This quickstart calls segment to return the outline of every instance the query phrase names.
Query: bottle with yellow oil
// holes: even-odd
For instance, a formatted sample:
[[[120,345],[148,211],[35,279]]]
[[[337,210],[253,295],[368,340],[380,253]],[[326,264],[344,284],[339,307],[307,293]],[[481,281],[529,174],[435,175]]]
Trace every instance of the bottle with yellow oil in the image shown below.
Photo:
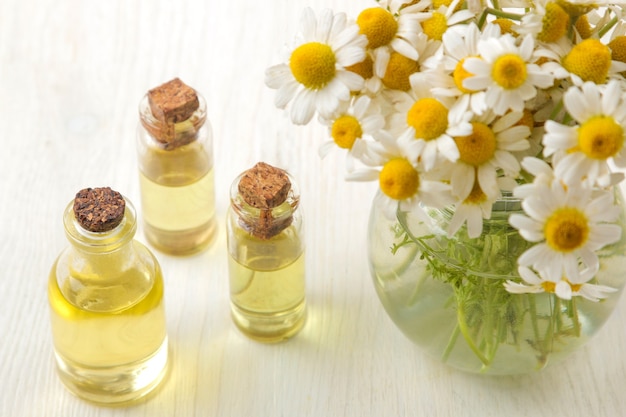
[[[145,246],[134,240],[136,229],[136,215],[133,205],[117,192],[105,187],[81,190],[65,210],[63,220],[66,236],[71,245],[62,252],[51,269],[48,285],[51,325],[57,369],[61,380],[70,391],[79,397],[98,404],[115,405],[131,403],[143,397],[156,388],[167,373],[168,349],[163,293],[163,277],[157,260]]]
[[[285,171],[261,162],[237,177],[230,188],[231,203],[227,216],[227,237],[229,257],[229,277],[232,318],[236,326],[248,337],[263,342],[277,342],[290,338],[300,331],[304,324],[306,315],[305,290],[305,260],[302,216],[299,209],[300,196],[293,178]]]
[[[138,159],[140,182],[143,228],[147,241],[158,250],[173,255],[186,255],[198,252],[209,246],[216,234],[213,164],[212,133],[206,110],[206,103],[203,97],[176,77],[168,82],[149,91],[142,99],[139,107],[140,123],[138,129]]]

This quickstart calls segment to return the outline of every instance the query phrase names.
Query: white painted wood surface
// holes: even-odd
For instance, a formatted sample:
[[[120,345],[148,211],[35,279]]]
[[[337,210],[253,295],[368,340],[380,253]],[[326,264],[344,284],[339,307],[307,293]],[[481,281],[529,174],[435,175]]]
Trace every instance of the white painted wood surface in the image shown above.
[[[202,1],[128,0],[4,0],[0,1],[0,297],[0,416],[235,416],[417,416],[460,417],[575,416],[618,417],[626,415],[626,301],[620,300],[619,308],[593,341],[563,365],[530,376],[490,378],[460,373],[426,357],[393,326],[376,297],[366,263],[365,244],[368,208],[377,185],[344,183],[342,155],[332,155],[321,162],[316,150],[327,134],[316,122],[305,128],[294,127],[273,104],[274,92],[264,86],[264,68],[279,61],[282,46],[294,35],[301,9],[309,4],[317,11],[329,6],[354,16],[369,0],[206,0]],[[63,388],[54,371],[45,285],[51,263],[66,244],[60,214],[73,195],[81,187],[110,185],[140,205],[134,145],[138,101],[146,90],[177,75],[205,95],[215,135],[217,198],[220,234],[212,249],[195,257],[173,258],[157,253],[166,275],[167,314],[173,364],[169,379],[150,400],[129,408],[104,409],[76,399]],[[224,223],[229,184],[238,173],[260,160],[283,166],[293,173],[301,185],[307,230],[307,293],[310,319],[301,334],[287,343],[266,346],[246,339],[233,327],[229,315]]]

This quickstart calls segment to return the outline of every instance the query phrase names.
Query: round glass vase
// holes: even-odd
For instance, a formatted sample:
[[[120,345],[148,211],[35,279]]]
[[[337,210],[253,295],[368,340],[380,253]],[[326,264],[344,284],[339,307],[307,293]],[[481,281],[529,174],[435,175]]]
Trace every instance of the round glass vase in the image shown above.
[[[626,268],[626,215],[621,193],[616,192],[616,201],[621,210],[619,221],[622,231],[620,241],[604,247],[599,254],[600,270],[592,282],[612,287],[618,290],[597,303],[577,296],[569,300],[560,299],[552,293],[510,294],[503,285],[509,279],[520,280],[517,270],[517,258],[530,246],[507,221],[511,213],[523,213],[519,199],[505,196],[494,204],[491,219],[483,221],[483,235],[474,239],[468,238],[465,226],[449,238],[446,230],[453,213],[450,209],[426,209],[424,214],[398,211],[394,219],[385,215],[380,190],[373,202],[368,229],[368,257],[376,291],[387,313],[398,328],[412,341],[430,355],[453,367],[464,371],[498,375],[529,373],[559,362],[577,350],[601,328],[615,308],[626,280],[623,272]]]

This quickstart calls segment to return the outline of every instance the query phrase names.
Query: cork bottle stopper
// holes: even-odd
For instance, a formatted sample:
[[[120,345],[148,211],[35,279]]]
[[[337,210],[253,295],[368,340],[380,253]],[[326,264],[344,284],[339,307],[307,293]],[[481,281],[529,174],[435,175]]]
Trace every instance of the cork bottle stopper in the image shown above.
[[[188,119],[199,108],[199,101],[195,90],[184,83],[178,77],[148,91],[148,102],[152,113],[155,118],[165,124],[179,123]]]
[[[261,209],[271,209],[277,207],[286,201],[289,192],[291,188],[291,183],[285,171],[262,162],[258,162],[255,166],[244,173],[238,185],[239,192],[245,202],[253,207]]]
[[[105,232],[113,229],[119,225],[124,217],[125,209],[125,201],[122,195],[108,187],[101,188],[86,188],[79,191],[74,200],[73,209],[76,219],[82,228],[91,232]]]

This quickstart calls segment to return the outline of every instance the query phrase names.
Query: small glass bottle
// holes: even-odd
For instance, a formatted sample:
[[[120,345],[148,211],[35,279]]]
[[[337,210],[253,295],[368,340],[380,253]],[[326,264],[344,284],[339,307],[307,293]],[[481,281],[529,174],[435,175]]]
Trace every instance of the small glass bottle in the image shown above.
[[[232,184],[230,192],[231,203],[227,216],[227,237],[229,257],[229,277],[232,318],[237,327],[250,338],[265,342],[277,342],[291,337],[301,329],[305,321],[305,262],[302,217],[298,209],[300,198],[298,189],[291,176],[284,171],[264,163],[258,163],[255,167],[239,175]]]
[[[81,190],[65,210],[63,220],[66,235],[71,245],[61,253],[51,269],[48,285],[51,325],[57,368],[60,379],[71,392],[84,399],[101,404],[126,404],[145,396],[159,384],[167,372],[168,350],[161,269],[156,259],[146,247],[133,239],[136,231],[136,215],[133,205],[118,193],[106,187]]]
[[[211,126],[207,119],[205,99],[177,78],[149,91],[142,99],[139,107],[140,123],[138,129],[138,163],[139,167],[143,225],[146,238],[151,245],[162,252],[174,255],[187,255],[206,249],[216,235],[212,134]]]

